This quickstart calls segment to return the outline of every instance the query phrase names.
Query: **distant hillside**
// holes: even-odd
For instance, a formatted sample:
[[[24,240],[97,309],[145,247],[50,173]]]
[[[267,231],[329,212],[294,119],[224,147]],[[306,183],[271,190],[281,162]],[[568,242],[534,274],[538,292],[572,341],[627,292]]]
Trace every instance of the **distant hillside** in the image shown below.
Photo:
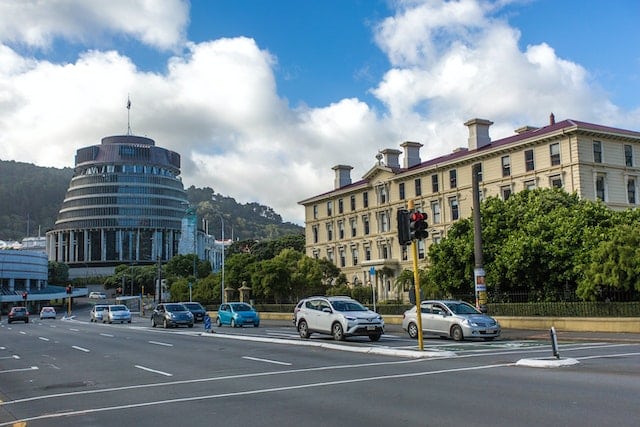
[[[37,236],[39,228],[42,236],[53,226],[73,173],[72,167],[63,169],[39,167],[32,164],[0,160],[0,240],[20,240],[28,235]],[[303,228],[293,223],[283,223],[282,218],[272,208],[255,203],[239,204],[233,198],[216,193],[210,188],[199,189],[193,186],[187,189],[187,198],[192,205],[197,206],[198,218],[208,221],[210,233],[220,239],[220,215],[224,218],[226,239],[232,238],[241,240],[254,239],[258,240],[271,239],[286,235],[303,233]]]

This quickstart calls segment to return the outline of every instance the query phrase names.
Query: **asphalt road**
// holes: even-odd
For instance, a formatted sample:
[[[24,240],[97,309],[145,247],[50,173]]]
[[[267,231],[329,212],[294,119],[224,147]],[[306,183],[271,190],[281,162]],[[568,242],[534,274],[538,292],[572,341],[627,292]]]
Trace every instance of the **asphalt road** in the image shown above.
[[[377,344],[358,338],[340,344],[319,335],[302,341],[287,322],[264,322],[260,328],[214,328],[215,333],[205,333],[201,323],[192,329],[152,329],[147,319],[135,318],[131,325],[89,324],[88,315],[72,320],[41,321],[34,319],[28,324],[0,324],[0,427],[24,421],[28,426],[55,426],[73,424],[87,426],[137,425],[242,426],[330,425],[375,426],[427,425],[432,426],[540,426],[597,426],[604,425],[635,426],[640,415],[636,398],[640,395],[640,343],[613,339],[560,339],[561,359],[574,360],[576,364],[552,368],[535,368],[516,364],[521,360],[551,358],[546,331],[535,331],[541,337],[505,337],[494,342],[455,342],[434,338],[425,339],[428,357],[399,356],[401,351],[415,352],[416,342],[392,326]]]

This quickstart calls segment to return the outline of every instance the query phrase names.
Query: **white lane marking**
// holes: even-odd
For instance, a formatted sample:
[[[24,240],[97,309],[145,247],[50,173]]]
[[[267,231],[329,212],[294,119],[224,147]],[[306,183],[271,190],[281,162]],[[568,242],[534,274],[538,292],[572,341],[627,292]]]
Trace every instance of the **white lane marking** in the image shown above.
[[[0,359],[15,359],[17,360],[21,358],[17,355],[13,355],[11,356],[6,356],[0,357]]]
[[[173,374],[157,370],[156,370],[139,365],[134,365],[136,368],[144,370],[149,372],[156,373],[162,375],[171,377]]]
[[[69,328],[70,331],[78,332],[79,330],[80,329],[73,328]]]
[[[581,357],[577,357],[574,359],[581,360],[596,359],[600,358],[619,357],[621,357],[640,356],[640,352],[638,353],[623,353],[619,354],[601,355],[597,355]]]
[[[114,335],[113,334],[101,333],[99,335],[107,337],[114,337]]]
[[[45,337],[38,337],[38,339],[45,341],[49,341],[51,340]]]
[[[26,335],[26,332],[22,331],[20,331],[20,334]]]
[[[286,362],[282,362],[273,360],[258,358],[246,356],[241,357],[244,359],[269,363],[281,365],[290,366],[293,364]]]
[[[90,352],[90,350],[82,347],[76,346],[72,346],[72,348],[85,352]]]
[[[25,368],[21,368],[17,369],[7,370],[0,371],[0,373],[7,373],[25,371],[36,370],[40,369],[36,366],[31,366],[33,367]]]
[[[66,398],[76,395],[82,395],[97,394],[122,391],[160,387],[172,387],[176,385],[192,384],[210,382],[261,377],[276,376],[294,374],[305,372],[327,371],[365,367],[369,367],[423,363],[425,359],[405,359],[397,361],[376,362],[356,364],[336,365],[311,368],[292,369],[281,371],[273,371],[215,377],[210,377],[187,380],[170,381],[159,383],[140,384],[134,385],[93,390],[87,390],[38,396],[2,402],[0,400],[0,408],[7,405],[58,398]],[[594,347],[595,348],[626,346],[636,347],[638,344],[613,344],[613,345]],[[615,357],[623,354],[634,355],[637,353],[614,353],[606,356],[592,356],[595,357]],[[431,371],[418,373],[422,375],[438,374],[448,371]],[[501,365],[490,365],[486,367],[509,366],[515,366],[515,362]],[[520,353],[520,351],[513,352],[497,352],[493,354],[497,355]],[[475,368],[462,368],[456,369],[481,369],[482,367]],[[456,371],[455,368],[449,371]],[[580,350],[578,348],[570,350]],[[476,357],[479,355],[474,355],[471,357]],[[533,352],[541,352],[539,350]],[[0,427],[4,425],[0,423]]]
[[[153,341],[148,341],[148,343],[156,345],[164,346],[169,347],[173,347],[173,344],[161,342]]]
[[[156,401],[115,406],[81,410],[53,413],[17,420],[7,423],[0,424],[0,427],[12,425],[17,421],[26,422],[45,419],[49,419],[66,417],[111,411],[129,409],[195,401],[208,400],[231,397],[257,395],[284,391],[315,388],[383,380],[416,377],[445,373],[469,371],[513,366],[514,362],[502,364],[457,368],[425,372],[410,373],[378,376],[304,384],[234,392],[170,399],[162,401]],[[142,367],[135,365],[142,369],[147,369]]]

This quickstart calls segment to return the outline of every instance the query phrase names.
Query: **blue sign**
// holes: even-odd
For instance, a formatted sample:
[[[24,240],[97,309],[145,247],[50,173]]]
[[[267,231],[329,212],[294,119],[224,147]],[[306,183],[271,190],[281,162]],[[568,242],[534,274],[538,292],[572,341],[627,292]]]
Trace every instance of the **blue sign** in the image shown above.
[[[371,276],[375,275],[375,269],[374,267],[370,267],[369,273]]]

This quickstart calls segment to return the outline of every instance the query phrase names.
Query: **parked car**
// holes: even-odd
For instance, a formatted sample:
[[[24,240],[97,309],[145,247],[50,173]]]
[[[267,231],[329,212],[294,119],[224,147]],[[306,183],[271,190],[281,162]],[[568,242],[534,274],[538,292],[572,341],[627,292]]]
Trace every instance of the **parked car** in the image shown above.
[[[221,304],[218,310],[216,324],[218,327],[229,324],[232,327],[241,327],[245,325],[252,325],[255,327],[259,327],[260,323],[260,319],[259,315],[251,305],[243,302],[231,302],[229,303]]]
[[[177,327],[181,325],[185,325],[191,328],[194,326],[194,317],[187,307],[180,303],[165,303],[161,304],[158,304],[151,315],[151,324],[153,328],[161,324],[164,328]]]
[[[15,321],[22,321],[25,323],[29,323],[29,313],[26,307],[12,307],[8,315],[8,323],[10,324]]]
[[[100,323],[103,319],[103,315],[105,310],[108,306],[104,304],[97,304],[92,307],[92,308],[90,312],[90,321],[92,322],[96,322],[100,321]]]
[[[378,341],[384,332],[384,321],[381,315],[365,307],[358,301],[348,297],[334,296],[330,297],[313,297],[304,299],[297,313],[296,326],[301,338],[309,338],[312,333],[318,333],[332,335],[335,340],[342,340],[350,336],[368,336],[371,341]]]
[[[123,322],[131,323],[131,313],[127,306],[122,304],[116,304],[114,305],[107,305],[103,312],[102,321],[103,323],[107,322],[111,324],[111,323],[116,322],[125,323]]]
[[[102,292],[90,292],[89,297],[91,299],[106,299],[106,294]]]
[[[470,304],[463,301],[449,300],[428,300],[421,302],[422,329],[423,333],[449,337],[457,341],[467,338],[482,338],[486,340],[492,340],[500,335],[501,331],[500,324],[492,317],[483,313]],[[418,338],[418,332],[416,306],[403,313],[402,328],[413,338]]]
[[[203,322],[204,318],[207,313],[206,309],[198,302],[182,302],[183,305],[192,313],[194,318],[194,322]]]
[[[46,306],[42,308],[40,312],[40,319],[56,319],[56,312],[54,307]]]

